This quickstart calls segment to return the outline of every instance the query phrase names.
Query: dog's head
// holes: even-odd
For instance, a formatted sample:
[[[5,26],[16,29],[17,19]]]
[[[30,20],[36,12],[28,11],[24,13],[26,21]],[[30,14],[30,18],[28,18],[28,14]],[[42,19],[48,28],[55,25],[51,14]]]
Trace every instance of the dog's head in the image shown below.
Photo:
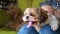
[[[47,18],[47,14],[43,9],[35,8],[27,8],[24,12],[23,21],[29,22],[30,25],[35,24],[37,24],[38,22],[38,24],[45,21]]]
[[[39,21],[38,18],[39,14],[38,13],[37,8],[27,8],[24,12],[23,21]]]

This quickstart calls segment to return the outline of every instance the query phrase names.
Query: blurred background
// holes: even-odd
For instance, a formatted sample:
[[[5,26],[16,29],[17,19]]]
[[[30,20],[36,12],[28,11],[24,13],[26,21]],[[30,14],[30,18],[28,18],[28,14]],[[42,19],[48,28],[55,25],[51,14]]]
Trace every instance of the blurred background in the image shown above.
[[[39,4],[45,0],[0,0],[0,34],[17,34],[17,33],[24,23],[23,22],[21,18],[22,18],[24,10],[29,7],[40,7]]]

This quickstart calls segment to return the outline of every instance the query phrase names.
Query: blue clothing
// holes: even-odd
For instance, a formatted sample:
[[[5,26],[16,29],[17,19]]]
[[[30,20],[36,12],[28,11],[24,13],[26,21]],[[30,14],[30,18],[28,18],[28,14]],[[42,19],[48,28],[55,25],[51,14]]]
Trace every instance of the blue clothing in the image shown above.
[[[60,34],[60,27],[57,31],[53,31],[48,23],[47,25],[46,25],[42,27],[39,33],[35,30],[35,28],[31,26],[30,28],[26,28],[27,24],[26,24],[19,30],[18,34]]]
[[[49,5],[56,9],[60,9],[60,2],[57,1],[59,0],[45,0],[44,2],[40,3],[40,6],[45,5]]]
[[[57,29],[59,30],[55,31],[52,30],[50,25],[48,24],[44,26],[43,26],[40,31],[40,34],[60,34],[60,28],[59,28]],[[60,26],[59,25],[59,27],[60,27]]]
[[[26,26],[28,25],[26,24],[19,30],[18,34],[38,34],[34,27],[27,28]]]

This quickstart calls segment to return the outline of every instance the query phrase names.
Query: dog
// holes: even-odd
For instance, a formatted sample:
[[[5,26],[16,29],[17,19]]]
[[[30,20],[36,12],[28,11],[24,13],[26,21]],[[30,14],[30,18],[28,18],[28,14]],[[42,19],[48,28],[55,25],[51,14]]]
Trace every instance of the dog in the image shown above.
[[[49,24],[50,25],[52,30],[55,31],[59,28],[58,27],[59,22],[55,16],[53,15],[52,15],[41,8],[26,8],[25,12],[24,10],[24,15],[22,19],[23,19],[23,21],[28,23],[27,28],[31,27],[31,26],[35,27],[35,28],[37,31],[38,33],[40,31],[41,27],[47,24]]]
[[[41,7],[42,9],[48,12],[53,15],[58,19],[60,20],[60,10],[56,9],[51,6],[47,5],[45,5]],[[47,7],[47,8],[46,9],[46,7]]]

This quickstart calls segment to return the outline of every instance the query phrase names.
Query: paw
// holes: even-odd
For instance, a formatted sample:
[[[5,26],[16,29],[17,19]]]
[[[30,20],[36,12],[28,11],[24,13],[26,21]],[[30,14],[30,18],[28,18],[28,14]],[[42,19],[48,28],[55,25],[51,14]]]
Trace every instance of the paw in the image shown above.
[[[57,27],[59,26],[51,25],[51,29],[54,31],[55,31],[59,28]]]

